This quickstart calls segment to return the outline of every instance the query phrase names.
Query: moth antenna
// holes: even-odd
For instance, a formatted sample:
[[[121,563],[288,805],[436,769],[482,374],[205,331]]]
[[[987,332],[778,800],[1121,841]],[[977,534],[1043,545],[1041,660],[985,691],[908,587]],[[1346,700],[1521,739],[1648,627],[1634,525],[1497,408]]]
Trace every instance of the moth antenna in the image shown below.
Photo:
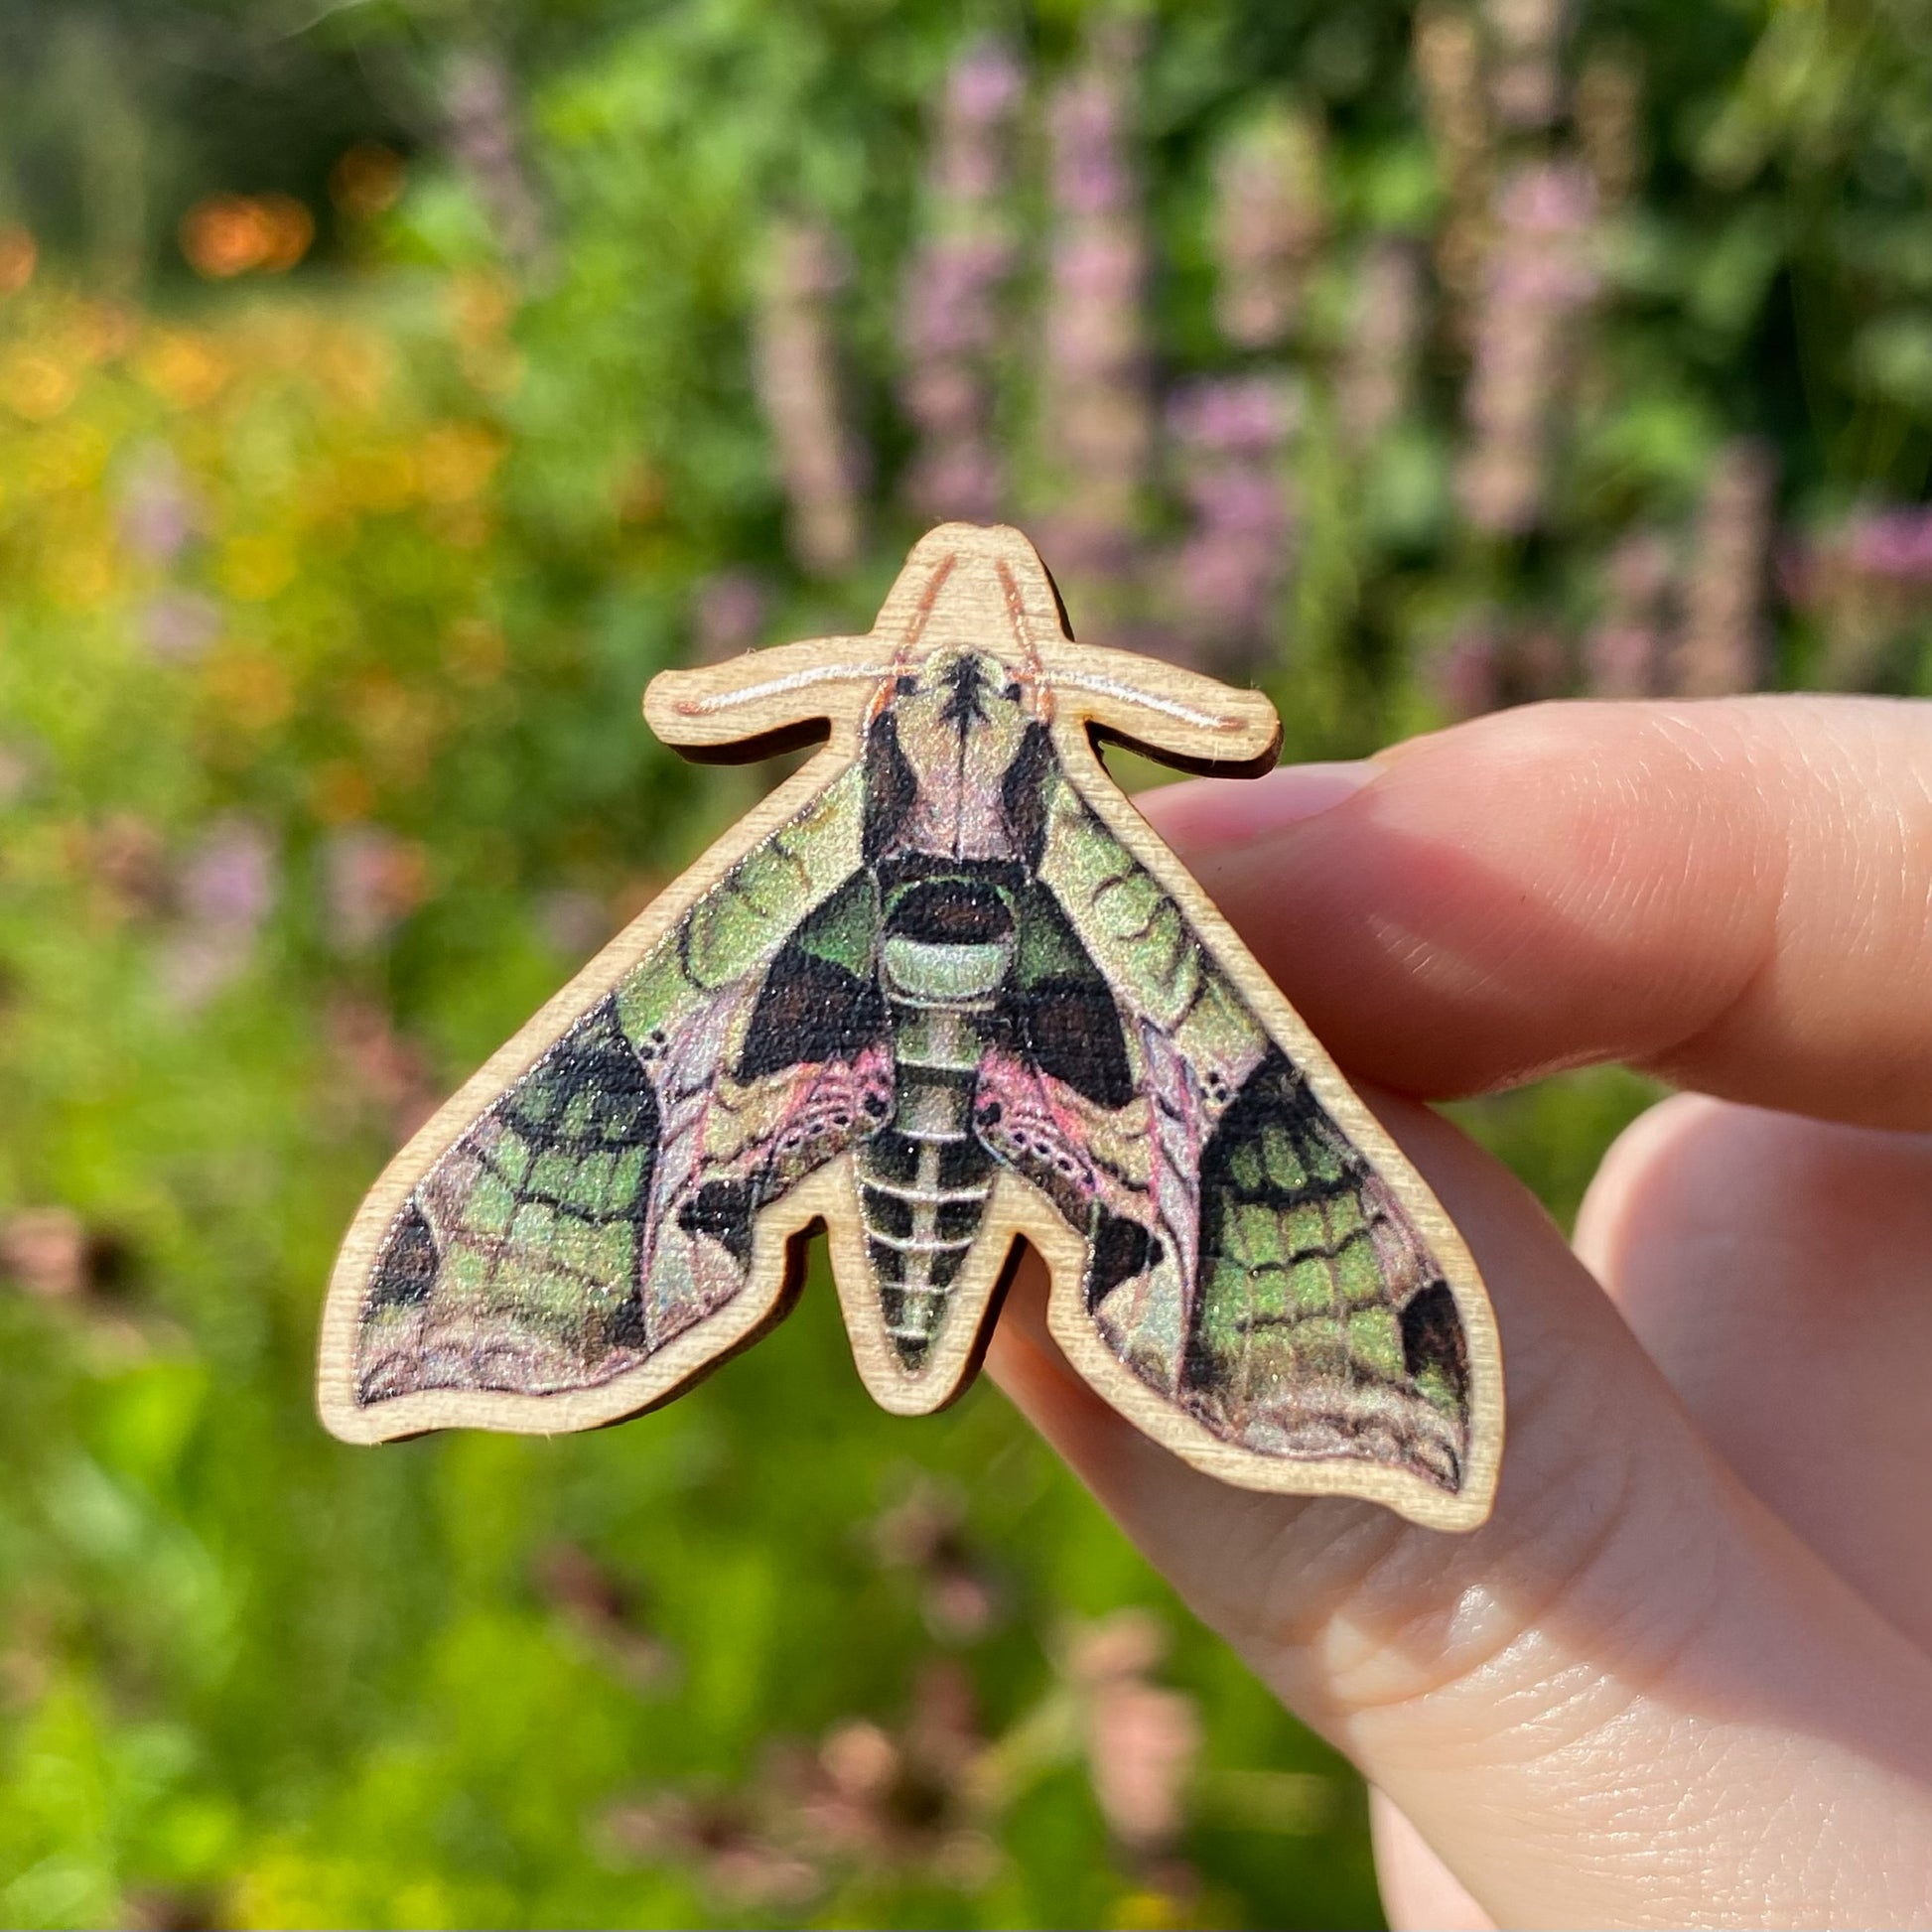
[[[1119,699],[1156,712],[1185,724],[1222,733],[1234,733],[1247,729],[1245,722],[1233,714],[1204,711],[1124,680],[1075,672],[1061,672],[1059,680],[1071,688],[1098,696]]]
[[[868,727],[890,701],[893,682],[907,668],[916,651],[942,589],[957,563],[957,552],[947,552],[933,568],[890,664],[882,674],[881,682],[870,703],[866,720]]]
[[[710,715],[824,683],[886,677],[894,667],[890,665],[856,665],[840,664],[807,668],[756,684],[678,699],[673,707],[680,716]]]
[[[995,566],[1002,588],[1006,612],[1017,642],[1026,660],[1023,674],[1032,685],[1040,722],[1050,725],[1053,713],[1053,690],[1032,631],[1024,600],[1011,570],[1004,559],[998,559]]]

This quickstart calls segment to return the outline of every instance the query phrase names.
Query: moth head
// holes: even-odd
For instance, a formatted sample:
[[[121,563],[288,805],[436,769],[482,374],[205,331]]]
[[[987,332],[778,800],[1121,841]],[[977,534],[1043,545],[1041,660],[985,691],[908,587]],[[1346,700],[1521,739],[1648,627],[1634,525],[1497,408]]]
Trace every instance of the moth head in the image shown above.
[[[1069,637],[1055,589],[1032,544],[1017,529],[946,524],[929,532],[914,548],[882,609],[874,635],[894,639],[894,670],[876,699],[875,711],[946,688],[958,693],[957,703],[972,706],[976,722],[1051,724],[1052,688],[1041,659],[1049,644]]]
[[[1006,862],[1024,857],[1009,809],[1009,777],[1040,740],[1035,680],[1019,672],[1000,654],[973,646],[947,646],[896,667],[881,684],[868,732],[870,837],[874,856],[899,851]]]
[[[957,759],[961,743],[972,743],[976,756],[1001,762],[1001,748],[1017,747],[1028,723],[1038,715],[1038,681],[1029,667],[1015,667],[998,653],[974,647],[946,647],[898,667],[881,684],[874,715],[890,710],[897,737],[916,766],[922,760],[915,747],[925,747],[927,758]]]

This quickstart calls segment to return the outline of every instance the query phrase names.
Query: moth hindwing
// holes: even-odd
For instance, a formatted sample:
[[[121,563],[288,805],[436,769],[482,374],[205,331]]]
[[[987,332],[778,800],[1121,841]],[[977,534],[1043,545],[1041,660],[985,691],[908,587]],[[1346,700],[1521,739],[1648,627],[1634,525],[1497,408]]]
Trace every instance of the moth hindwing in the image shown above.
[[[645,710],[660,735],[698,757],[827,723],[828,743],[568,986],[402,1152],[365,1202],[338,1264],[324,1325],[320,1405],[332,1430],[359,1442],[463,1425],[545,1432],[603,1424],[665,1400],[782,1314],[799,1280],[800,1233],[823,1221],[860,1372],[881,1402],[906,1414],[939,1408],[971,1379],[1003,1270],[1022,1235],[1048,1260],[1052,1332],[1074,1365],[1118,1411],[1193,1464],[1250,1488],[1365,1495],[1437,1527],[1470,1527],[1486,1515],[1501,1446],[1501,1370],[1494,1324],[1474,1264],[1431,1194],[1179,865],[1108,779],[1092,746],[1101,732],[1192,768],[1255,769],[1272,760],[1279,727],[1265,699],[1140,658],[1071,641],[1043,567],[1017,531],[946,525],[919,543],[870,634],[787,646],[655,680]]]

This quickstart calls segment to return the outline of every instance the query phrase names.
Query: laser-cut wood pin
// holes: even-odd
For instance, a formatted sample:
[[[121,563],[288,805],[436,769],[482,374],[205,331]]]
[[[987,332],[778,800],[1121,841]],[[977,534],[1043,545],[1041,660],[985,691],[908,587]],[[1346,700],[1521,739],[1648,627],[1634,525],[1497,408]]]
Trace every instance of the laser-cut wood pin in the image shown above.
[[[886,1409],[936,1411],[972,1380],[1022,1236],[1051,1269],[1050,1329],[1079,1374],[1138,1428],[1212,1476],[1258,1490],[1366,1496],[1434,1528],[1469,1529],[1487,1515],[1500,1453],[1503,1386],[1494,1320],[1474,1264],[1438,1202],[1179,863],[1106,774],[1095,741],[1122,742],[1185,769],[1255,773],[1275,761],[1280,723],[1266,698],[1140,656],[1072,641],[1046,569],[1017,530],[947,524],[917,544],[869,634],[793,643],[653,679],[644,712],[656,734],[694,758],[759,757],[817,730],[825,745],[602,952],[418,1132],[370,1192],[340,1255],[324,1319],[319,1406],[333,1433],[363,1444],[454,1426],[547,1433],[601,1426],[666,1401],[783,1316],[800,1288],[807,1237],[823,1225],[859,1373]]]

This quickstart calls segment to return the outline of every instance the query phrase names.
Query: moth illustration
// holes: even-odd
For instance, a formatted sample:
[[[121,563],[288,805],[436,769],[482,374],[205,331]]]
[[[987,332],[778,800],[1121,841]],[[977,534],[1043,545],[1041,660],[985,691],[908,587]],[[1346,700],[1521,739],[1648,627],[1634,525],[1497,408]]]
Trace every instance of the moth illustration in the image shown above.
[[[1489,1307],[1468,1253],[1426,1187],[1185,872],[1106,775],[1095,742],[1124,742],[1185,768],[1254,771],[1274,760],[1280,725],[1266,699],[1133,654],[1072,642],[1046,570],[1019,532],[948,524],[917,545],[869,635],[787,645],[654,679],[644,709],[658,735],[696,757],[755,757],[817,730],[825,745],[575,979],[417,1135],[373,1189],[343,1249],[324,1321],[320,1408],[337,1435],[365,1443],[459,1425],[545,1433],[605,1424],[666,1400],[783,1315],[802,1281],[803,1239],[822,1224],[860,1374],[887,1408],[911,1415],[942,1407],[974,1373],[1020,1236],[1041,1252],[1051,1272],[1050,1328],[1075,1368],[1120,1412],[1194,1465],[1249,1488],[1365,1495],[1436,1527],[1469,1528],[1487,1513],[1501,1444],[1500,1356]]]

